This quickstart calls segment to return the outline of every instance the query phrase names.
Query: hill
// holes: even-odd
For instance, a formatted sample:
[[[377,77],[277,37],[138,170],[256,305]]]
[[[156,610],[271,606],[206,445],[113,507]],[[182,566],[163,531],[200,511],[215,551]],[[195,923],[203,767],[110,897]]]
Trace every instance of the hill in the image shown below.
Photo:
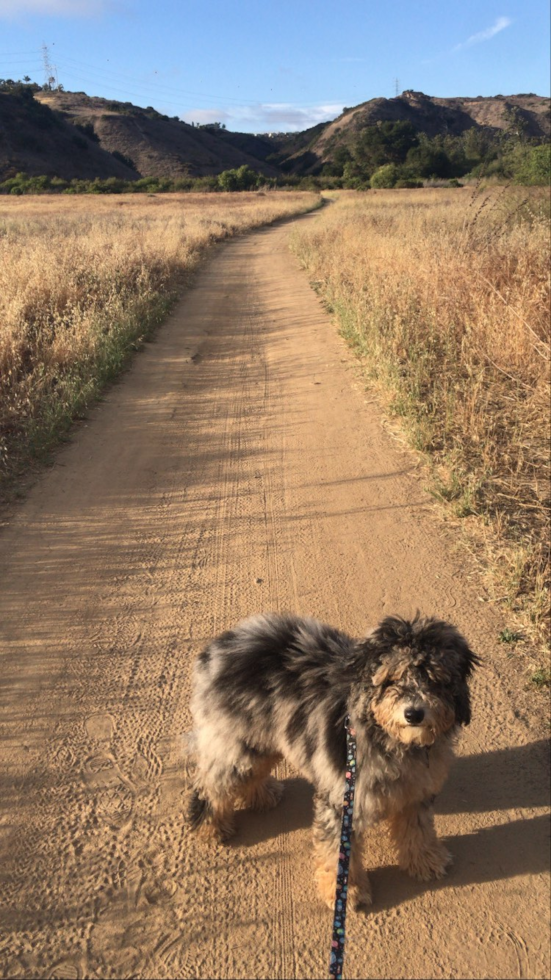
[[[219,126],[194,126],[154,110],[78,92],[44,91],[37,85],[11,82],[0,86],[0,181],[22,170],[28,174],[88,179],[115,177],[128,180],[149,177],[174,179],[215,175],[227,170],[246,166],[268,177],[293,175],[293,179],[321,173],[338,175],[343,173],[343,160],[352,158],[359,139],[371,139],[379,124],[406,123],[417,133],[432,139],[456,139],[475,132],[492,141],[506,133],[537,142],[549,140],[551,130],[549,114],[550,99],[531,94],[504,96],[444,99],[407,90],[394,99],[376,98],[346,110],[336,119],[297,133],[256,135],[229,131]]]
[[[70,179],[74,178],[87,179],[116,177],[128,180],[138,179],[139,174],[131,167],[117,159],[97,142],[32,97],[32,92],[28,89],[22,94],[0,93],[0,180],[21,171],[31,175],[46,175]]]
[[[539,140],[549,139],[551,132],[550,108],[551,100],[534,94],[468,98],[439,98],[412,91],[404,91],[401,96],[392,99],[376,98],[351,108],[346,108],[338,118],[322,126],[321,132],[305,146],[300,145],[290,153],[279,157],[279,166],[296,173],[317,173],[325,164],[333,161],[338,151],[349,147],[365,129],[383,122],[408,122],[419,132],[431,137],[440,136],[460,136],[471,129],[482,130],[494,136],[514,128],[521,129],[524,137]]]
[[[101,147],[111,153],[116,152],[129,160],[140,175],[171,178],[217,174],[225,170],[247,165],[268,176],[277,176],[277,168],[265,162],[263,156],[253,155],[260,141],[247,134],[232,134],[234,139],[223,136],[224,131],[209,127],[194,127],[174,117],[170,118],[156,111],[153,107],[141,108],[128,102],[123,103],[78,93],[58,92],[37,92],[36,99],[69,122],[91,127]]]

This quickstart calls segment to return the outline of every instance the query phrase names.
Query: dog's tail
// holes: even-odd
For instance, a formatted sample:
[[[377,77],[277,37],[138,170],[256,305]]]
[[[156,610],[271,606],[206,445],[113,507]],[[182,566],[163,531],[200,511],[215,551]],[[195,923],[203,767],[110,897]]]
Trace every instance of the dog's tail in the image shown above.
[[[187,814],[189,823],[192,830],[196,831],[205,822],[211,811],[210,803],[200,795],[199,790],[194,789],[189,799]]]

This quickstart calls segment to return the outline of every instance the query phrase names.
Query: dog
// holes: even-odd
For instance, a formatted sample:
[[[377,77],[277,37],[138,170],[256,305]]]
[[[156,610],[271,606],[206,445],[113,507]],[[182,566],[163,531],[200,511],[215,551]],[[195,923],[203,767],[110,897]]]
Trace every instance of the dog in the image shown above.
[[[269,773],[283,757],[315,785],[313,830],[316,879],[321,898],[331,908],[334,902],[345,778],[346,742],[345,717],[356,731],[357,752],[354,824],[349,877],[350,897],[355,907],[371,904],[370,882],[362,864],[358,839],[365,828],[387,818],[401,868],[422,881],[443,876],[452,857],[434,833],[433,801],[446,779],[453,756],[453,742],[461,726],[469,724],[471,715],[468,680],[480,660],[454,626],[434,618],[421,618],[419,612],[411,621],[390,616],[360,641],[315,619],[273,614],[252,616],[216,638],[199,656],[195,665],[191,706],[194,725],[191,740],[196,770],[187,816],[192,829],[224,842],[233,835],[235,802],[263,811],[278,805],[284,788]]]

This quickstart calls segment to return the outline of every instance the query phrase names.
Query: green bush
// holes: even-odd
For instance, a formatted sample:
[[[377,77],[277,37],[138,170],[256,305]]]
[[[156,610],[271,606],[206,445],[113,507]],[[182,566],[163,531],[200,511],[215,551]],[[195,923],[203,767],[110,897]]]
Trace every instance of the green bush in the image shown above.
[[[399,172],[398,167],[394,164],[386,164],[385,166],[379,167],[371,177],[370,184],[371,188],[376,189],[380,189],[393,188],[396,184]]]
[[[551,144],[542,145],[530,148],[522,163],[514,176],[514,182],[518,184],[531,186],[538,185],[549,185],[551,178]]]
[[[259,185],[260,179],[260,175],[245,164],[237,169],[233,169],[224,171],[218,176],[218,183],[221,190],[226,191],[242,191],[254,189]]]

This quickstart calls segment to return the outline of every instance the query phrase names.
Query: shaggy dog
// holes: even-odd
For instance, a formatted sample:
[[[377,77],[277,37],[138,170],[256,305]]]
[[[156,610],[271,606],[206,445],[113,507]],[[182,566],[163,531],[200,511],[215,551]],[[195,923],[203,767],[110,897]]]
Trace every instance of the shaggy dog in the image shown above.
[[[445,781],[453,755],[453,740],[460,726],[470,722],[470,705],[467,681],[479,659],[454,627],[436,619],[386,617],[365,639],[357,640],[314,619],[270,614],[253,616],[216,638],[197,658],[191,707],[194,723],[192,743],[196,766],[195,783],[188,814],[192,828],[225,841],[234,832],[233,815],[235,801],[265,811],[280,802],[283,787],[269,773],[282,756],[313,783],[315,788],[313,832],[317,883],[322,898],[331,908],[334,904],[345,774],[346,745],[345,720],[348,714],[357,740],[357,774],[354,811],[354,838],[376,821],[387,817],[402,869],[422,881],[443,876],[451,857],[435,834],[432,803]],[[351,898],[356,907],[371,902],[370,884],[353,838],[350,871]]]

